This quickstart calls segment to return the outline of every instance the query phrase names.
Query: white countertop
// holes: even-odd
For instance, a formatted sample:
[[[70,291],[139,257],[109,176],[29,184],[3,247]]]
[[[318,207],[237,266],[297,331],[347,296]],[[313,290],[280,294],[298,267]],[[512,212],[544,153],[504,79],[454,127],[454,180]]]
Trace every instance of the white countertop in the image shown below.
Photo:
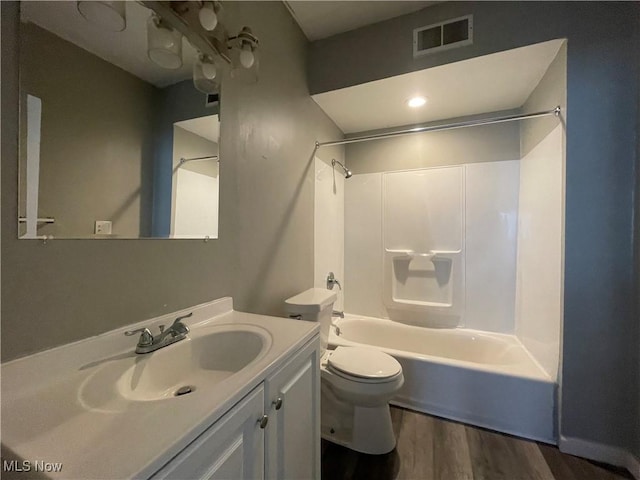
[[[61,472],[46,474],[52,478],[91,479],[148,478],[185,447],[236,403],[279,367],[283,360],[318,334],[318,325],[314,323],[233,311],[231,298],[225,298],[210,303],[176,312],[115,331],[2,364],[2,437],[3,455],[33,462],[63,463]],[[88,386],[98,372],[117,362],[131,361],[137,337],[124,337],[123,332],[128,329],[171,322],[175,317],[193,311],[193,316],[184,322],[191,328],[192,336],[222,325],[245,325],[262,327],[270,334],[272,343],[269,349],[248,366],[212,388],[201,386],[188,395],[153,401],[127,401],[117,396],[92,398]],[[27,478],[18,472],[15,478]]]

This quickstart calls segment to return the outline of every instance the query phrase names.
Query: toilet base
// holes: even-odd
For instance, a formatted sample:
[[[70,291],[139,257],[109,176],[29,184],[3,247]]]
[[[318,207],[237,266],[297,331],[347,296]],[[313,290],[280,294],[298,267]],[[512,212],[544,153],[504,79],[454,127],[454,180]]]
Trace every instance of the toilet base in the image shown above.
[[[396,445],[396,439],[393,430],[389,406],[387,405],[380,407],[369,408],[365,407],[355,407],[354,412],[353,443],[353,449],[362,453],[375,454],[385,454],[393,450]]]
[[[351,405],[338,399],[330,389],[323,385],[321,403],[321,428],[322,438],[361,453],[377,455],[389,453],[396,447],[396,439],[393,430],[389,406],[388,404],[376,407],[360,407]]]

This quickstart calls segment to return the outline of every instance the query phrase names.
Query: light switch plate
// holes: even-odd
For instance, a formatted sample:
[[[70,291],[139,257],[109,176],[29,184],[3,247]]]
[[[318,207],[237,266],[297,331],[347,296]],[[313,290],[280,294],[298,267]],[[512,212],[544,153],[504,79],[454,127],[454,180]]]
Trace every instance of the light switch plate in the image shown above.
[[[94,233],[97,234],[111,234],[112,232],[112,222],[110,221],[95,221]]]

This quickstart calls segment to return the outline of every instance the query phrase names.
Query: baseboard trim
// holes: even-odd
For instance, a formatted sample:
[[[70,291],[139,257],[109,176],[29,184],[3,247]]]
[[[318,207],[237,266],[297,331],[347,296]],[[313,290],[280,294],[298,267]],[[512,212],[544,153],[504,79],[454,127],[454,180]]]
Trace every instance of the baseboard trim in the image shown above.
[[[626,467],[632,475],[636,480],[640,480],[640,459],[639,459],[629,452],[628,453],[628,462]]]
[[[560,436],[558,447],[562,452],[625,468],[633,475],[636,480],[640,480],[640,460],[630,452],[624,449],[586,440],[570,437]]]

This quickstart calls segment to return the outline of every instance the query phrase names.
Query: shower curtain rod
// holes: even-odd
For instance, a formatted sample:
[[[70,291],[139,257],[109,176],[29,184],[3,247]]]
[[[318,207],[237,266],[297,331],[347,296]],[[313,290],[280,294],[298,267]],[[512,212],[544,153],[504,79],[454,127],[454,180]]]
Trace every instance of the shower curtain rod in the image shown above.
[[[441,125],[417,127],[414,128],[356,137],[346,139],[337,141],[321,142],[316,141],[315,146],[316,149],[326,146],[333,146],[387,138],[418,133],[455,129],[459,128],[492,124],[533,118],[553,115],[559,117],[561,112],[561,107],[557,106],[555,109],[527,114],[513,115],[483,119],[473,120],[455,123]]]
[[[179,165],[192,161],[204,160],[209,159],[219,159],[218,155],[211,155],[207,156],[200,157],[186,158],[180,158]]]

